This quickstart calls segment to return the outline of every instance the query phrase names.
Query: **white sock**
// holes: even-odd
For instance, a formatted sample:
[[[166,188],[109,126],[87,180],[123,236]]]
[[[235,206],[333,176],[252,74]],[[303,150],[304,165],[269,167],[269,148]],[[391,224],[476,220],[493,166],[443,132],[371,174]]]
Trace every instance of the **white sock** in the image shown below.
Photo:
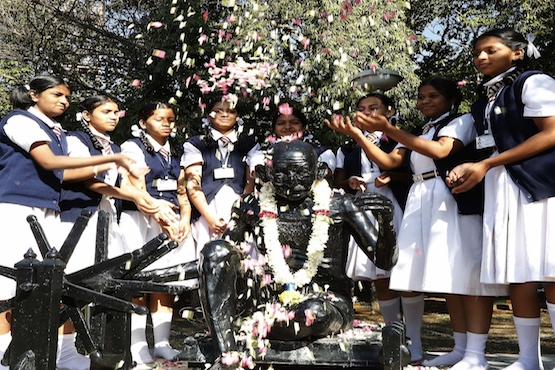
[[[130,349],[132,357],[132,360],[139,364],[144,364],[153,363],[154,361],[150,354],[146,337],[146,329],[147,315],[139,315],[134,312],[131,316],[131,345]]]
[[[402,321],[402,318],[400,310],[400,298],[398,297],[393,299],[387,300],[378,300],[378,302],[383,319],[386,324],[396,321]]]
[[[10,332],[0,335],[0,360],[2,359],[4,355],[6,350],[10,343],[12,338],[11,336],[11,332]],[[9,370],[9,366],[2,366],[0,363],[0,370]]]
[[[511,365],[505,368],[507,370],[543,370],[543,365],[541,359],[539,343],[541,319],[539,317],[533,318],[524,318],[513,316],[513,318],[517,334],[519,346],[519,359]]]
[[[423,359],[423,354],[421,340],[421,327],[424,310],[424,295],[423,294],[413,297],[405,297],[401,296],[401,301],[403,309],[403,314],[405,318],[406,335],[410,340],[410,344],[407,346],[411,353],[411,361],[417,361]]]
[[[90,370],[90,359],[87,357],[78,353],[75,344],[76,333],[72,333],[70,334],[64,334],[58,335],[58,339],[56,363],[57,369],[64,370]]]
[[[485,348],[488,336],[488,334],[480,334],[469,332],[467,332],[467,343],[465,353],[463,359],[450,369],[461,370],[482,370],[488,368],[489,366],[485,357]]]
[[[161,357],[167,360],[173,359],[179,352],[171,347],[169,343],[169,339],[173,314],[172,312],[158,312],[154,313],[151,313],[152,322],[153,326],[154,340],[154,357]]]
[[[457,363],[463,359],[467,345],[467,333],[453,332],[454,340],[454,347],[452,351],[448,353],[442,355],[430,360],[423,361],[423,365],[428,367],[451,366]]]

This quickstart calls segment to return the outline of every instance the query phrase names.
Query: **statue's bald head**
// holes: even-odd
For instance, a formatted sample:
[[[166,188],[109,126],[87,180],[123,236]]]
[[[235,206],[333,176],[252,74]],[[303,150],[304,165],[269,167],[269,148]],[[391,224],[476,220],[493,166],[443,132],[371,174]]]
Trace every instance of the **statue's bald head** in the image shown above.
[[[311,168],[315,168],[317,161],[317,154],[312,145],[302,141],[294,141],[290,142],[280,142],[275,145],[273,149],[273,163],[279,162],[298,163],[307,163]]]

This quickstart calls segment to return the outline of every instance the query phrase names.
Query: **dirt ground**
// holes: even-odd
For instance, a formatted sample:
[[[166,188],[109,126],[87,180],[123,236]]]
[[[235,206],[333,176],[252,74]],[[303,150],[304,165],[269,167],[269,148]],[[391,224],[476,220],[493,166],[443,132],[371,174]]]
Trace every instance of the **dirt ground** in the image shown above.
[[[425,301],[425,312],[422,327],[422,340],[424,350],[428,352],[443,352],[450,351],[454,346],[449,317],[446,308],[444,299],[436,297],[427,297]],[[518,353],[518,344],[513,323],[512,313],[510,307],[510,301],[500,300],[495,302],[493,317],[486,349],[486,353]],[[541,338],[542,354],[555,354],[555,337],[547,310],[542,309],[541,317],[542,321],[541,330]],[[372,305],[362,302],[358,310],[359,316],[367,320],[381,320],[376,304]]]
[[[453,345],[452,334],[448,315],[445,308],[444,300],[437,298],[430,298],[426,300],[426,305],[422,333],[423,346],[428,351],[447,351],[451,349]],[[486,349],[487,353],[518,353],[518,344],[514,327],[512,314],[509,301],[496,301]],[[541,341],[542,351],[543,354],[555,354],[555,337],[547,310],[542,309]]]

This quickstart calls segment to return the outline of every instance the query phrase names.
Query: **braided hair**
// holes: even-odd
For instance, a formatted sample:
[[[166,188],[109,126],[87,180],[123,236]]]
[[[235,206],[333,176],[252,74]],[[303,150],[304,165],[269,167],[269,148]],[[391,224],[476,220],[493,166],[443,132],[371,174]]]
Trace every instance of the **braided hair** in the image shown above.
[[[177,116],[176,112],[173,106],[168,103],[159,101],[154,101],[156,102],[151,102],[142,107],[138,112],[138,117],[139,121],[147,122],[148,118],[152,116],[156,110],[161,109],[171,109],[176,116]],[[140,132],[138,137],[145,147],[148,153],[153,153],[156,151],[149,140],[148,141],[146,130],[141,128]],[[170,154],[174,157],[179,155],[179,151],[176,145],[173,141],[169,136],[168,141],[170,145]]]
[[[86,111],[92,114],[93,111],[100,106],[107,103],[111,103],[118,104],[114,100],[107,96],[103,95],[96,95],[85,99],[79,104],[81,112]],[[103,151],[103,145],[97,136],[90,130],[89,122],[85,120],[81,113],[80,118],[78,118],[80,126],[79,129],[86,133],[90,138],[92,142],[95,149],[101,152]]]

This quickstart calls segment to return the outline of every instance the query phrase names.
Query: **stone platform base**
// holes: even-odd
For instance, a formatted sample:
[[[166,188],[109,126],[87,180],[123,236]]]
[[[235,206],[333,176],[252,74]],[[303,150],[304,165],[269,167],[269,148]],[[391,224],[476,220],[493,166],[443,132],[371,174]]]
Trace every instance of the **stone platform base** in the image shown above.
[[[404,330],[402,330],[402,324],[394,323],[383,328],[375,327],[370,327],[357,328],[338,336],[324,338],[313,341],[272,341],[264,358],[259,358],[255,360],[257,366],[269,365],[283,367],[292,367],[296,369],[307,367],[349,368],[372,369],[400,369],[409,362],[410,356],[405,346]],[[185,341],[183,350],[178,356],[179,360],[187,362],[189,367],[203,369],[207,363],[211,363],[215,360],[214,351],[210,339],[189,337]]]

